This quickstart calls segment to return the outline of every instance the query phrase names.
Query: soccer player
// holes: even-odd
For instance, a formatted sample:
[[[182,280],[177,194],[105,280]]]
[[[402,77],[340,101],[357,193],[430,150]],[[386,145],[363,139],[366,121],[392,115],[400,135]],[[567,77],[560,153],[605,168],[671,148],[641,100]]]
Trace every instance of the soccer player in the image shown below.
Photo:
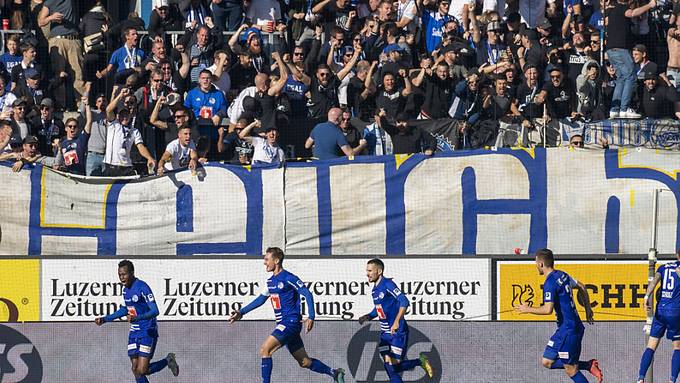
[[[372,291],[372,297],[375,307],[369,314],[364,315],[359,318],[360,325],[377,317],[380,319],[381,332],[379,346],[379,351],[383,359],[385,368],[391,383],[398,383],[403,382],[400,372],[411,370],[418,366],[424,369],[429,378],[433,378],[434,370],[423,352],[418,359],[402,360],[406,354],[409,330],[404,315],[408,306],[408,299],[391,279],[383,276],[384,264],[381,260],[376,258],[368,261],[366,271],[369,282],[374,283]]]
[[[648,369],[652,363],[654,354],[661,338],[666,332],[666,337],[672,341],[674,350],[672,357],[670,382],[675,383],[680,372],[680,278],[678,274],[680,270],[680,248],[676,253],[677,261],[672,262],[659,266],[652,281],[648,286],[644,301],[645,308],[650,313],[652,309],[650,299],[658,283],[662,280],[661,297],[658,301],[656,310],[651,327],[649,340],[646,348],[641,358],[638,383],[643,383]]]
[[[344,369],[333,369],[316,359],[310,358],[307,353],[300,335],[302,324],[300,297],[304,295],[309,312],[305,327],[307,332],[311,331],[314,323],[315,313],[312,294],[300,279],[293,274],[283,269],[284,253],[280,248],[270,247],[265,251],[264,264],[267,272],[274,273],[266,282],[267,287],[256,299],[240,310],[234,311],[229,319],[230,324],[240,319],[246,314],[264,304],[270,298],[276,319],[276,326],[273,332],[265,339],[260,348],[262,379],[264,383],[270,383],[271,375],[273,367],[272,358],[273,353],[285,345],[301,367],[309,369],[317,373],[327,375],[333,378],[336,383],[344,383]]]
[[[126,316],[130,326],[128,345],[128,355],[131,361],[136,383],[148,383],[147,375],[151,375],[168,367],[174,376],[179,376],[179,367],[176,361],[174,353],[170,353],[162,360],[150,363],[155,351],[158,337],[158,333],[156,317],[160,314],[153,295],[149,286],[143,281],[135,277],[133,263],[128,260],[123,260],[118,265],[118,275],[123,286],[123,296],[125,305],[115,312],[107,316],[96,318],[95,323],[100,326],[105,323]]]
[[[566,373],[575,383],[587,383],[588,381],[580,370],[588,370],[601,383],[603,379],[603,374],[599,367],[599,363],[595,358],[586,362],[579,360],[581,349],[581,344],[584,333],[584,327],[578,314],[573,299],[572,292],[574,288],[578,289],[578,293],[585,306],[587,322],[593,324],[593,313],[585,286],[562,271],[554,269],[554,257],[552,251],[548,249],[541,249],[536,252],[536,265],[539,275],[545,275],[545,282],[543,286],[544,296],[544,304],[539,307],[532,307],[525,304],[514,307],[518,312],[542,315],[550,315],[555,309],[558,328],[547,344],[543,355],[542,366],[551,369],[564,369]]]

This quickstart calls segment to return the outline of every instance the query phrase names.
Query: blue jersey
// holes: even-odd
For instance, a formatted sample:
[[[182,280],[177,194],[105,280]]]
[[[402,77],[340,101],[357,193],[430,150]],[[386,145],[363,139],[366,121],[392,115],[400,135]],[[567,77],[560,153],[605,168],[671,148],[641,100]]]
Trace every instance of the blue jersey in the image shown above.
[[[680,261],[676,261],[667,263],[658,267],[657,273],[661,275],[661,296],[657,304],[657,311],[680,311],[680,277],[678,276],[677,269],[680,265]]]
[[[444,27],[449,20],[456,20],[455,17],[446,14],[442,15],[439,11],[426,11],[423,12],[422,21],[425,32],[426,48],[429,54],[433,52],[443,39],[443,33]]]
[[[142,49],[138,48],[133,48],[129,49],[125,44],[124,46],[114,51],[111,56],[109,63],[110,64],[116,67],[118,73],[119,72],[136,67],[140,67],[142,62],[146,57],[145,53]]]
[[[572,289],[577,286],[577,282],[566,273],[559,270],[555,270],[547,276],[543,287],[544,295],[544,303],[550,302],[554,303],[554,309],[556,314],[558,327],[566,329],[583,329],[583,325],[577,312],[573,299]]]
[[[123,287],[123,296],[128,315],[139,316],[151,311],[151,305],[155,305],[155,299],[149,286],[143,281],[139,279],[135,279],[130,288]],[[142,319],[131,323],[130,331],[131,335],[136,332],[157,332],[157,323],[155,315],[154,317],[147,319]]]
[[[375,307],[373,311],[370,315],[374,317],[377,316],[380,321],[381,330],[388,333],[401,307],[408,307],[408,300],[394,282],[389,278],[382,277],[380,281],[372,288],[372,296]],[[403,315],[400,320],[398,333],[407,332],[408,328]]]
[[[262,295],[269,296],[275,315],[277,323],[284,321],[300,321],[302,318],[301,312],[300,297],[301,290],[308,290],[299,278],[290,272],[283,270],[279,274],[271,276],[267,281],[267,290],[262,293]]]

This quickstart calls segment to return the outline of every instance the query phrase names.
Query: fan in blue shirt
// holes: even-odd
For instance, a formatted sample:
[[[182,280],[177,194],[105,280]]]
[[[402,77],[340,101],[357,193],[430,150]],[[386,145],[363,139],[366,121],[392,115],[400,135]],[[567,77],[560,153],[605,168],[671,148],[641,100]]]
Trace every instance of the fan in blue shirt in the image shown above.
[[[392,280],[383,276],[384,263],[378,258],[368,261],[366,270],[369,283],[374,283],[372,294],[374,309],[369,313],[359,318],[360,324],[377,317],[380,322],[381,332],[380,341],[378,346],[380,354],[383,358],[385,369],[390,379],[390,383],[398,383],[403,382],[400,372],[411,370],[418,366],[422,367],[430,379],[434,376],[434,371],[425,354],[421,353],[419,359],[404,360],[408,344],[408,337],[409,329],[404,316],[409,303],[407,298]]]
[[[175,377],[179,375],[179,367],[176,361],[174,353],[169,353],[166,358],[153,363],[149,363],[153,357],[158,337],[158,332],[156,318],[159,312],[154,296],[150,288],[144,281],[137,279],[134,275],[134,266],[130,260],[123,260],[118,265],[118,275],[123,286],[123,296],[125,304],[117,311],[107,316],[96,318],[95,323],[100,326],[105,323],[126,316],[130,326],[128,345],[128,352],[132,365],[132,369],[137,383],[148,383],[147,375],[152,375],[168,366]]]
[[[680,371],[680,275],[680,248],[676,253],[677,260],[660,266],[657,270],[652,281],[648,286],[644,301],[644,305],[647,312],[651,312],[652,308],[650,298],[659,282],[661,282],[660,297],[657,304],[647,346],[641,358],[638,383],[643,383],[648,370],[653,360],[653,356],[661,338],[666,332],[666,337],[672,341],[674,350],[672,357],[670,382],[676,382]]]
[[[595,359],[587,361],[579,361],[581,350],[581,344],[584,333],[584,328],[573,301],[572,291],[575,287],[585,307],[587,322],[593,324],[593,313],[587,291],[584,285],[571,277],[565,272],[554,269],[554,256],[551,250],[543,249],[536,252],[536,266],[540,275],[545,275],[546,279],[543,287],[544,293],[544,305],[535,308],[523,303],[515,308],[518,312],[542,315],[550,315],[555,310],[558,328],[547,344],[543,355],[542,366],[551,369],[564,369],[567,374],[575,383],[587,383],[588,381],[580,370],[588,370],[601,383],[603,379],[603,374],[599,367],[599,362]]]
[[[261,367],[263,383],[270,383],[273,366],[272,356],[275,351],[285,345],[301,367],[309,369],[317,373],[331,376],[338,383],[344,383],[344,369],[333,369],[317,359],[309,358],[300,335],[302,328],[301,304],[300,297],[303,296],[309,309],[309,315],[305,325],[307,333],[312,330],[315,316],[313,297],[311,293],[301,280],[293,274],[283,269],[284,252],[279,248],[271,247],[265,251],[264,262],[267,271],[274,274],[266,281],[266,289],[253,301],[241,309],[234,312],[229,319],[230,324],[237,321],[249,312],[261,306],[269,299],[273,307],[276,319],[276,327],[263,343],[260,350],[262,360]]]

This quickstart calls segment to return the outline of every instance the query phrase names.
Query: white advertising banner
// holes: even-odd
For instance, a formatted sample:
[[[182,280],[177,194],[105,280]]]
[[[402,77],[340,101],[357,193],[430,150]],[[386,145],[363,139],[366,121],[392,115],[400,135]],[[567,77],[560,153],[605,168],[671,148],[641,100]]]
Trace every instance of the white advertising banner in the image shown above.
[[[261,293],[270,274],[266,273],[261,259],[245,260],[134,260],[135,274],[149,285],[155,296],[160,312],[159,320],[226,320],[233,311],[246,305]],[[491,276],[489,259],[439,259],[425,258],[393,259],[386,259],[386,276],[392,278],[408,297],[407,320],[491,320]],[[41,321],[92,321],[96,317],[110,314],[123,304],[122,289],[117,276],[117,260],[59,260],[47,259],[42,261]],[[371,285],[367,280],[365,271],[367,259],[285,259],[285,268],[296,275],[306,284],[313,295],[317,320],[354,320],[372,310]],[[245,320],[274,319],[272,307],[268,303],[246,315]],[[309,312],[303,301],[303,315]]]
[[[645,254],[649,248],[654,190],[660,189],[657,249],[662,253],[673,253],[680,245],[679,207],[680,203],[680,153],[645,149],[596,151],[555,148],[528,150],[507,149],[447,152],[432,157],[409,155],[346,158],[306,163],[290,163],[281,168],[244,167],[209,163],[197,177],[186,171],[134,181],[104,182],[100,180],[70,178],[41,167],[14,173],[6,166],[0,166],[0,181],[7,197],[0,200],[0,254],[86,254],[113,255],[117,254],[196,255],[261,254],[268,246],[277,246],[295,255],[512,254],[515,248],[530,253],[547,246],[557,253],[580,254]]]

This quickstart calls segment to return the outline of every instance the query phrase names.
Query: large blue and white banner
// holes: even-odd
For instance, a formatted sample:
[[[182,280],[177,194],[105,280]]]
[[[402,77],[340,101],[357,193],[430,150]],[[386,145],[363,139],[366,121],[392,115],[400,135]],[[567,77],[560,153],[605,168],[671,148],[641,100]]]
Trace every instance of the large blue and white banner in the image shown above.
[[[210,164],[196,176],[187,171],[143,180],[110,182],[71,178],[41,167],[13,173],[9,167],[0,166],[0,183],[4,192],[0,200],[0,254],[178,254],[259,254],[269,246],[280,246],[289,254],[507,254],[517,247],[528,253],[547,246],[559,253],[580,254],[609,253],[646,253],[651,242],[653,191],[661,188],[658,223],[658,249],[667,254],[680,247],[678,207],[680,203],[680,153],[642,149],[602,151],[557,149],[460,151],[427,157],[421,155],[370,157],[289,164],[284,168],[256,168]]]

